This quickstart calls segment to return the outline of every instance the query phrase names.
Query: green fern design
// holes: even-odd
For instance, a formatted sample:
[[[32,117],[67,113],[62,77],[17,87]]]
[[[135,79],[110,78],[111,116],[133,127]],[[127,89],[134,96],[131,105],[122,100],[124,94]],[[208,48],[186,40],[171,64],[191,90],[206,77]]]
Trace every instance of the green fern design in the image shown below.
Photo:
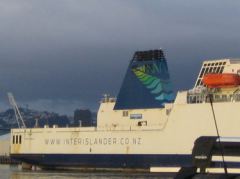
[[[171,94],[167,95],[167,94],[162,94],[162,93],[167,86],[171,86],[169,80],[161,80],[156,77],[145,73],[145,71],[146,69],[142,67],[137,67],[139,68],[132,69],[132,70],[136,76],[141,82],[143,84],[149,89],[152,94],[156,95],[155,99],[158,100],[164,100],[165,96],[166,95],[168,96],[166,97],[170,99],[173,97],[169,96],[173,94]]]
[[[149,75],[137,69],[132,69],[132,70],[137,77],[147,88],[153,90],[150,92],[155,93],[153,89],[160,85],[161,80],[151,75]]]

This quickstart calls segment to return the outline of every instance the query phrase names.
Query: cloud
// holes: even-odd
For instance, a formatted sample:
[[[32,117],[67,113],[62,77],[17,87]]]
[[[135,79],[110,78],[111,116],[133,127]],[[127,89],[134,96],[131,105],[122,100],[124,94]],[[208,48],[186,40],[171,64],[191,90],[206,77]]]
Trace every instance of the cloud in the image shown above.
[[[59,107],[67,104],[85,104],[96,108],[97,104],[103,93],[110,93],[116,97],[128,64],[135,50],[142,50],[156,48],[164,48],[167,57],[172,78],[175,85],[175,90],[192,87],[199,71],[202,60],[214,58],[229,57],[239,57],[240,38],[239,34],[240,26],[238,22],[240,13],[240,1],[220,1],[216,0],[210,1],[195,1],[185,0],[181,1],[151,0],[116,1],[108,0],[90,0],[86,1],[72,0],[24,0],[20,1],[16,0],[1,0],[0,5],[0,20],[1,24],[0,33],[0,97],[4,100],[7,91],[12,91],[20,102],[31,101],[35,104],[39,103],[48,109],[55,107],[49,103],[56,103]]]

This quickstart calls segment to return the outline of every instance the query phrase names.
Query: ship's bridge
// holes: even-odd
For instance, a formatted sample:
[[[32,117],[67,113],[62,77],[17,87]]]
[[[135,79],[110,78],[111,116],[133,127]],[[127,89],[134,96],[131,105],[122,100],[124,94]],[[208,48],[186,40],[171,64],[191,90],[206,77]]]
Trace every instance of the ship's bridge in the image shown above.
[[[217,60],[212,60],[204,61],[193,89],[180,93],[177,95],[176,102],[178,102],[180,97],[178,96],[182,96],[181,99],[185,98],[184,103],[190,104],[201,103],[206,103],[210,102],[209,95],[211,95],[211,97],[212,101],[217,103],[226,102],[240,102],[240,88],[239,84],[240,80],[239,73],[240,75],[240,59],[219,59]],[[214,83],[217,80],[225,80],[224,78],[232,80],[237,80],[235,84],[231,85],[231,82],[225,83],[228,81],[224,81],[222,82],[228,85],[226,85],[215,87],[211,87],[207,86],[204,80],[204,77],[206,81],[206,76],[212,75],[211,76],[211,81],[212,79]],[[182,101],[181,104],[184,101],[182,100],[179,101]],[[220,79],[215,79],[218,78]]]
[[[203,79],[204,75],[211,73],[215,73],[220,74],[225,73],[240,74],[240,59],[219,59],[215,60],[208,60],[203,62],[202,66],[197,79],[195,83],[194,88],[201,86],[205,86],[203,83]]]

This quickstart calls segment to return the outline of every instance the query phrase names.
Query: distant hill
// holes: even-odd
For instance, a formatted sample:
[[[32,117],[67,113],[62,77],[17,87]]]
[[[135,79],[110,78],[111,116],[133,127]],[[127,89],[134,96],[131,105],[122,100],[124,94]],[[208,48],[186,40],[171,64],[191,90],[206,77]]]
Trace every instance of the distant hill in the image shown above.
[[[45,125],[49,125],[50,127],[55,124],[59,126],[60,127],[64,127],[68,125],[70,125],[70,117],[69,117],[65,115],[60,115],[56,113],[44,111],[40,111],[29,109],[23,108],[21,108],[19,109],[21,113],[25,123],[27,127],[34,127],[37,118],[39,128],[40,127],[42,127]],[[17,123],[13,109],[9,109],[3,112],[0,112],[0,129],[3,128],[11,128],[18,127]]]
[[[26,127],[30,128],[35,126],[36,125],[36,121],[38,121],[38,126],[40,127],[44,127],[44,125],[49,125],[50,128],[54,125],[58,125],[59,127],[74,126],[80,126],[78,125],[80,124],[76,125],[74,123],[73,117],[65,115],[60,115],[56,113],[52,112],[44,111],[39,111],[31,109],[25,108],[19,108],[20,111],[26,125]],[[8,110],[1,112],[0,113],[0,135],[9,132],[5,129],[17,128],[18,126],[13,109],[8,109]],[[91,112],[91,116],[92,126],[96,126],[97,121],[96,123],[97,113],[95,112]],[[85,115],[81,116],[80,114],[79,118],[83,117]]]

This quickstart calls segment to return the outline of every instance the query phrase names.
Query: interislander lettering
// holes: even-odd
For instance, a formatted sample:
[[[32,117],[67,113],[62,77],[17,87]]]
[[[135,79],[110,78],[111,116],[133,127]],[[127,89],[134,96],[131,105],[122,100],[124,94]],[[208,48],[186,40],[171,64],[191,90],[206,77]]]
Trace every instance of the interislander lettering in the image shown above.
[[[61,141],[60,139],[45,139],[45,144],[48,145],[60,145]]]
[[[133,144],[135,144],[140,145],[141,143],[141,138],[133,138]]]
[[[111,138],[105,137],[107,138],[75,138],[59,139],[55,139],[51,138],[47,139],[44,140],[46,146],[47,145],[84,145],[141,145],[142,143],[142,138],[129,138],[125,137],[121,138]]]

